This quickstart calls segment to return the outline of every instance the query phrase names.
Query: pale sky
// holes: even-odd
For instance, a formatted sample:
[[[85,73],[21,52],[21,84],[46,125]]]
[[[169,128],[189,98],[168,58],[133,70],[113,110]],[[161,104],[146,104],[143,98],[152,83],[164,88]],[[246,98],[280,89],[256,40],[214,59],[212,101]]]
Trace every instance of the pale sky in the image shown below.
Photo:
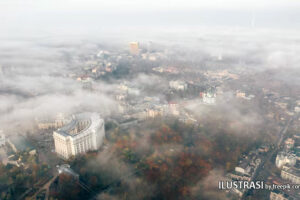
[[[25,0],[1,0],[0,5],[1,5],[0,10],[2,11],[25,10],[62,10],[66,11],[83,10],[106,10],[110,11],[119,10],[129,11],[146,10],[179,10],[202,9],[214,9],[241,10],[251,10],[256,9],[263,10],[272,9],[295,8],[300,8],[300,0]]]
[[[42,33],[47,34],[64,32],[66,34],[85,32],[89,33],[93,32],[97,33],[105,30],[114,29],[146,27],[153,30],[158,27],[162,27],[167,29],[177,27],[219,26],[232,27],[250,27],[254,24],[257,27],[264,28],[287,29],[300,29],[300,0],[0,0],[0,36],[9,36],[15,34],[33,35]]]

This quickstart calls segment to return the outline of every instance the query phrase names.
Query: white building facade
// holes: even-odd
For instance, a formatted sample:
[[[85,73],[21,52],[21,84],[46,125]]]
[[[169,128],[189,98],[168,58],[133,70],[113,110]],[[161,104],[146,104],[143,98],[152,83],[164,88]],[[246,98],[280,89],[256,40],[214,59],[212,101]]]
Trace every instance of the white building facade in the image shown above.
[[[296,155],[288,152],[287,152],[280,152],[277,154],[276,161],[276,167],[278,168],[282,168],[283,166],[289,164],[287,165],[294,166],[296,163],[297,158]]]
[[[104,121],[99,114],[95,113],[81,113],[83,114],[74,115],[70,123],[57,130],[53,132],[54,141],[55,145],[55,150],[58,155],[65,159],[67,159],[78,154],[87,152],[87,151],[99,149],[103,141],[105,134],[104,125]]]

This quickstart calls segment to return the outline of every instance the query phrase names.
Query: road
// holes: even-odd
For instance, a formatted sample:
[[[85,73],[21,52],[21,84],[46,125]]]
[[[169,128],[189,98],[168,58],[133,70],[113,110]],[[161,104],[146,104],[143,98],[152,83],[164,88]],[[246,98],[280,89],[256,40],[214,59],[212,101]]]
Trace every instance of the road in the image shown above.
[[[43,185],[43,187],[42,187],[30,198],[35,199],[36,199],[36,197],[41,191],[46,190],[45,200],[48,200],[49,194],[49,190],[50,186],[55,180],[58,176],[58,174],[57,174],[52,178],[48,181],[48,182]]]
[[[286,136],[286,133],[288,129],[292,122],[293,122],[294,118],[290,118],[289,120],[284,127],[280,130],[279,134],[279,138],[277,143],[275,147],[269,152],[268,153],[264,160],[263,158],[261,165],[260,163],[260,165],[257,169],[254,175],[253,176],[252,181],[262,181],[260,180],[262,179],[258,180],[257,178],[262,176],[260,176],[263,171],[264,167],[266,163],[266,162],[270,161],[273,156],[277,153],[281,146]],[[249,191],[244,192],[243,197],[242,195],[241,200],[245,200],[247,196],[251,190],[247,190]],[[267,178],[266,176],[265,178]]]

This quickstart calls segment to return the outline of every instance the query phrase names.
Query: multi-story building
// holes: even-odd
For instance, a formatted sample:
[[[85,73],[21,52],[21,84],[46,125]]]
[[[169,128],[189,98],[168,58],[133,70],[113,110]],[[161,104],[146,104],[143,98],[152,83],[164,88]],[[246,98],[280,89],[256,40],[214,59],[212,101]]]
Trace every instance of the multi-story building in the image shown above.
[[[296,163],[297,158],[295,154],[289,153],[291,152],[282,151],[277,154],[276,161],[276,165],[279,169],[280,168],[283,166],[289,164],[287,165],[294,166]]]
[[[130,53],[134,55],[138,55],[139,53],[139,43],[137,42],[130,42],[129,46],[130,44]]]
[[[97,150],[101,145],[103,141],[105,134],[104,125],[104,121],[99,114],[95,113],[83,113],[81,114],[73,115],[71,122],[65,125],[61,128],[53,132],[54,141],[55,145],[55,150],[58,155],[66,159],[70,158],[72,156],[76,156],[77,154],[84,153],[91,150]]]
[[[270,196],[270,200],[290,200],[292,199],[288,197],[290,196],[282,192],[277,190],[273,190],[272,192],[271,190]]]
[[[187,83],[186,83],[183,81],[170,81],[169,84],[170,88],[177,90],[186,90],[187,88]]]
[[[71,169],[70,166],[71,165],[65,164],[61,165],[57,165],[57,169],[59,174],[64,174],[70,177],[73,177],[73,180],[78,180],[79,178],[79,174],[78,174]]]
[[[211,88],[209,90],[204,93],[201,93],[202,99],[203,97],[203,102],[207,104],[215,104],[216,102],[216,94],[215,89]]]
[[[162,109],[158,110],[160,109],[151,108],[146,110],[147,112],[147,117],[152,118],[153,118],[157,116],[162,116],[163,114],[163,113]]]
[[[284,143],[285,143],[285,147],[286,149],[290,149],[294,147],[295,141],[295,140],[291,138],[287,138],[289,139],[286,139]]]
[[[289,166],[283,166],[282,170],[281,171],[281,177],[286,180],[290,181],[295,184],[300,184],[300,170],[296,168]]]
[[[56,117],[55,116],[55,120],[43,119],[41,120],[40,118],[38,121],[38,128],[42,130],[49,129],[57,129],[61,127],[65,124],[69,122],[69,119],[65,118],[63,113],[58,113]]]
[[[228,177],[233,180],[246,181],[251,181],[251,176],[243,173],[240,173],[236,171],[232,172],[234,173],[228,173],[227,176]]]
[[[236,97],[241,98],[245,98],[246,97],[246,93],[241,91],[236,91]]]

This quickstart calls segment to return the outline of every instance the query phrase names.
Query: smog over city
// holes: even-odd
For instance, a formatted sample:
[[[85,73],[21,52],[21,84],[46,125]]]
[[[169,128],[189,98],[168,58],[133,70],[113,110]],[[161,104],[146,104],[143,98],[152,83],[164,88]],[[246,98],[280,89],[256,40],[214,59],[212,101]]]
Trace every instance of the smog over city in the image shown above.
[[[240,1],[234,0],[176,0],[172,1],[162,0],[110,0],[41,0],[1,0],[0,6],[0,199],[7,200],[126,200],[275,200],[300,199],[300,2],[295,0],[251,0]]]

